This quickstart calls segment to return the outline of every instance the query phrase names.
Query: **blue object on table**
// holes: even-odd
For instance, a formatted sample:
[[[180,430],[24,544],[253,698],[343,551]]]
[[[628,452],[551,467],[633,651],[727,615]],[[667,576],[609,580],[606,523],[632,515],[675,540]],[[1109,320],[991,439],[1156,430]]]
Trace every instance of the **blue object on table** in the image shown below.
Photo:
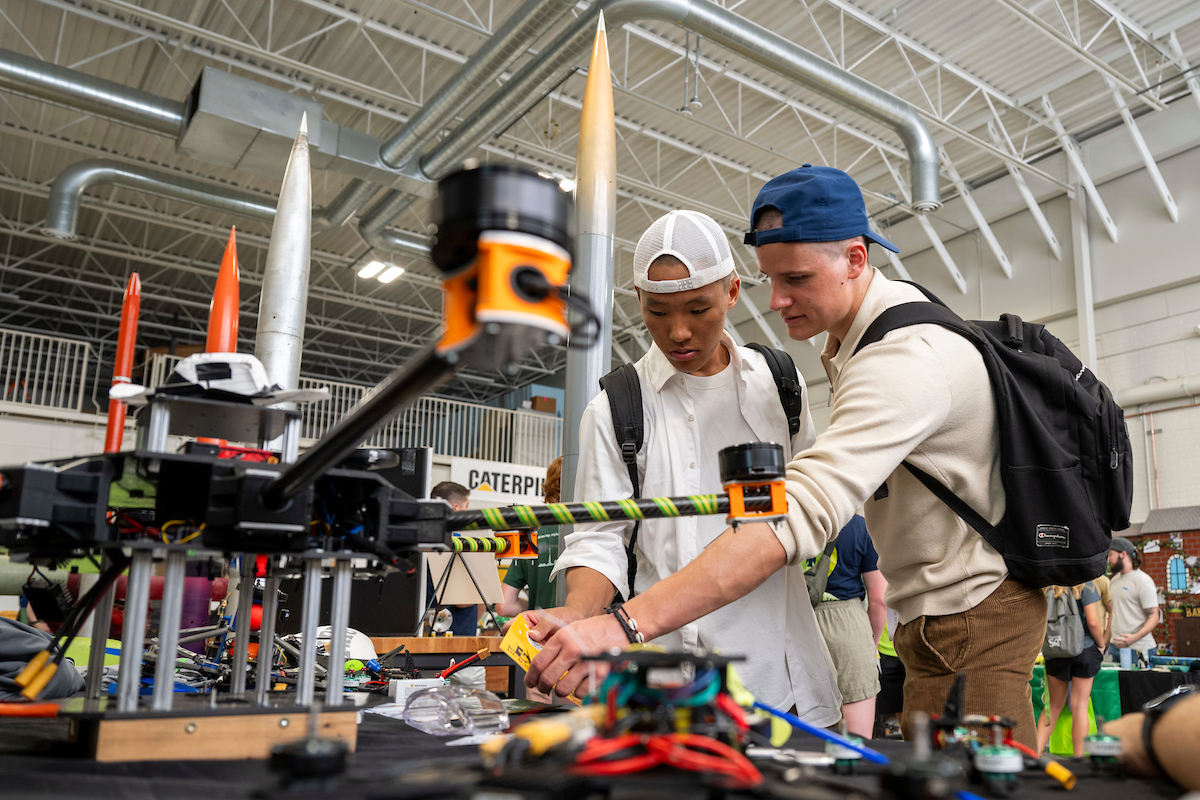
[[[889,764],[890,760],[887,756],[831,731],[812,725],[793,715],[776,709],[755,700],[754,707],[784,720],[794,727],[804,732],[817,737],[840,745],[858,753],[871,762],[883,765]]]

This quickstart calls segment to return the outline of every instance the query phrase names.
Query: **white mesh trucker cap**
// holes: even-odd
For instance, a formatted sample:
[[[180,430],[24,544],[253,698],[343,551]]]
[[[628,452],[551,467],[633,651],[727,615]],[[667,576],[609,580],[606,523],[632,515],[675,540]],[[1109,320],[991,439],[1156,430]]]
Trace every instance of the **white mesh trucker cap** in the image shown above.
[[[635,251],[634,264],[634,285],[644,291],[655,293],[673,293],[699,288],[720,280],[734,271],[734,263],[727,237],[716,221],[702,213],[685,210],[675,210],[656,220],[642,236]],[[660,255],[672,255],[685,265],[689,272],[689,277],[684,279],[655,281],[649,280],[647,274],[650,266]]]

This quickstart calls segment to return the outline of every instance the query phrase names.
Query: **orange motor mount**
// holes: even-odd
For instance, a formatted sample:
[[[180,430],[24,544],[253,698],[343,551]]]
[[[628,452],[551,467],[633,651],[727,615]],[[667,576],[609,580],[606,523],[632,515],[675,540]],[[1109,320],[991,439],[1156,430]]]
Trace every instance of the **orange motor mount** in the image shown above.
[[[566,340],[569,332],[563,291],[570,271],[574,213],[572,199],[553,182],[514,164],[483,165],[451,174],[440,182],[433,212],[437,233],[431,249],[432,260],[444,272],[444,331],[436,350],[443,356],[480,366],[514,363],[532,347],[542,343],[556,344]]]
[[[726,521],[735,525],[741,522],[774,519],[786,515],[787,507],[784,479],[786,466],[782,447],[775,443],[756,442],[723,448],[719,453],[719,466],[722,483],[730,499],[730,510]],[[746,496],[769,496],[772,504],[764,510],[747,511],[745,503]]]

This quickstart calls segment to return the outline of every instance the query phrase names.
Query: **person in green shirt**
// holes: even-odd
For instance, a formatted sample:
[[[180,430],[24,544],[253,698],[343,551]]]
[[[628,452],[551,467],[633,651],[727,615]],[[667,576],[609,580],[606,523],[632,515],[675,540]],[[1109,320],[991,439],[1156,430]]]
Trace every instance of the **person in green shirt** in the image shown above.
[[[558,526],[548,526],[537,529],[538,558],[514,559],[508,568],[503,583],[503,600],[495,607],[500,616],[514,617],[529,609],[554,608],[558,605],[556,588],[549,580],[558,550]],[[543,485],[545,503],[559,503],[562,460],[560,456],[549,466]],[[528,601],[522,600],[519,595],[520,589],[527,589]]]
[[[891,628],[896,624],[894,612],[888,612],[888,619],[881,632],[877,649],[879,654],[880,666],[880,690],[876,698],[876,710],[877,732],[882,730],[880,723],[885,723],[889,716],[896,715],[897,724],[902,724],[904,693],[905,669],[897,654],[890,635]]]

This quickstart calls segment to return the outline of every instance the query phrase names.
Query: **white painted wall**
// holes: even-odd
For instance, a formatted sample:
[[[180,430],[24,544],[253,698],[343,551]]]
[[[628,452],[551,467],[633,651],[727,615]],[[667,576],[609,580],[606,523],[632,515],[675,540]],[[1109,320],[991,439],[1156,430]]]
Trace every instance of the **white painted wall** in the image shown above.
[[[0,416],[0,465],[11,465],[33,460],[48,460],[101,452],[104,446],[105,418],[101,416],[77,415],[61,419],[28,417],[22,408],[20,417],[7,412]],[[132,442],[132,428],[127,434]]]
[[[1098,360],[1094,370],[1114,391],[1156,380],[1200,373],[1200,132],[1200,107],[1188,96],[1164,112],[1139,119],[1139,125],[1178,204],[1181,221],[1172,223],[1123,126],[1083,143],[1084,158],[1119,231],[1119,242],[1113,243],[1094,212],[1088,215]],[[1078,348],[1074,267],[1070,226],[1070,199],[1051,184],[1028,178],[1063,249],[1062,262],[1056,260],[1007,176],[975,191],[976,199],[1013,266],[1013,279],[1006,278],[985,242],[942,221],[973,227],[961,202],[954,198],[939,212],[933,223],[968,284],[967,293],[960,293],[916,224],[910,220],[882,233],[901,246],[903,263],[912,275],[965,318],[994,319],[1006,311],[1043,324],[1071,347]],[[1136,408],[1127,409],[1136,470],[1133,521],[1142,521],[1151,508],[1200,504],[1200,407],[1178,408],[1198,402],[1200,398],[1153,405],[1148,410],[1175,408],[1143,419]],[[772,314],[770,323],[793,354],[809,386],[812,412],[818,432],[828,427],[828,389],[817,346],[788,341],[783,327]],[[737,318],[739,331],[748,342],[766,339],[745,311]],[[1039,168],[1065,179],[1065,165],[1060,154],[1037,163]],[[751,291],[765,313],[769,299],[761,286]]]

